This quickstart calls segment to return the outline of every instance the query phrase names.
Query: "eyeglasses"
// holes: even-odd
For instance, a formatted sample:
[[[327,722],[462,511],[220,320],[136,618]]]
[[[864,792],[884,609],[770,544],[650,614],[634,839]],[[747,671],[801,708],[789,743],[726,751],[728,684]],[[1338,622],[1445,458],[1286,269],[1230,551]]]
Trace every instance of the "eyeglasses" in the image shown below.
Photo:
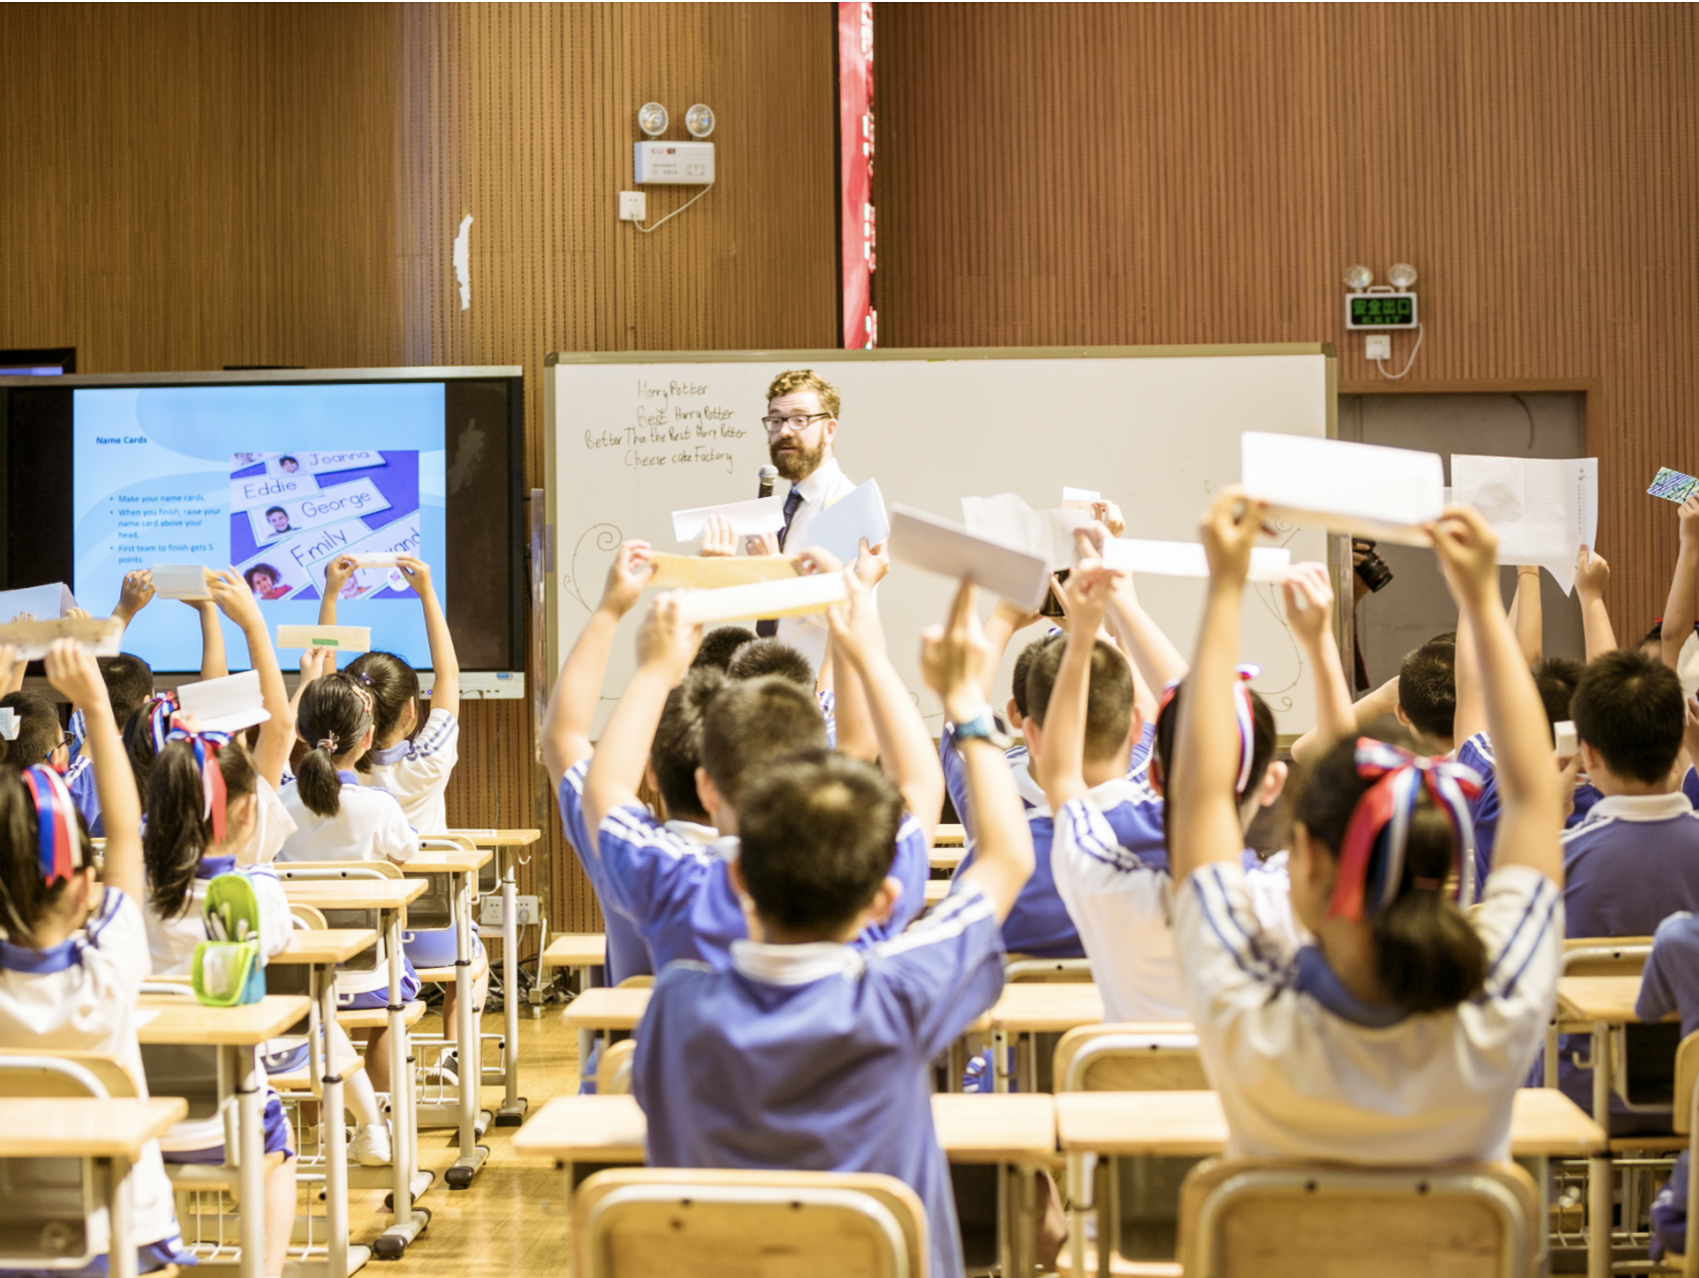
[[[761,419],[769,438],[775,438],[784,433],[787,428],[799,435],[808,430],[815,421],[831,418],[831,413],[821,413],[789,417],[768,416]]]
[[[60,740],[55,743],[54,751],[62,748],[68,750],[76,746],[78,739],[74,734],[66,733]]]

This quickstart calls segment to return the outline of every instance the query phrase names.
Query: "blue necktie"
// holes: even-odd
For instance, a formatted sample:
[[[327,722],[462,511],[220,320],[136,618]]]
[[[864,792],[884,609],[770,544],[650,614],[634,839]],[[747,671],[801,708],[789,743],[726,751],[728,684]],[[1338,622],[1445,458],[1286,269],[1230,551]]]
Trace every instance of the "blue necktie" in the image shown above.
[[[786,499],[783,509],[783,523],[778,536],[778,544],[781,551],[784,549],[789,530],[795,514],[803,500],[799,487],[793,485]],[[757,621],[756,632],[758,637],[776,637],[778,623],[776,619],[766,619]]]

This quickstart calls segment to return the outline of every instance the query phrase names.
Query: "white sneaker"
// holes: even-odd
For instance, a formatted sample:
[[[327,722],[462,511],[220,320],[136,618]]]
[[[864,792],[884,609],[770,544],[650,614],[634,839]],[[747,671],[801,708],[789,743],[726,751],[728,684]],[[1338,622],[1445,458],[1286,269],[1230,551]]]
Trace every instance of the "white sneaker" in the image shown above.
[[[374,1123],[360,1128],[348,1149],[348,1159],[366,1167],[388,1166],[392,1160],[392,1153],[389,1127],[387,1123]]]

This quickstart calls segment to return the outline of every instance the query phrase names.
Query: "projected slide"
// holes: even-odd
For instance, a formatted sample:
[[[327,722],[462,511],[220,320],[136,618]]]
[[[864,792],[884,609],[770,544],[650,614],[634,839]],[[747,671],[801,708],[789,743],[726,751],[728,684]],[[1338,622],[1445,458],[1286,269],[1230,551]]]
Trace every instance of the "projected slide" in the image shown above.
[[[115,605],[125,572],[166,562],[233,567],[247,579],[272,625],[315,622],[329,563],[345,553],[390,561],[356,570],[340,592],[339,622],[373,627],[373,645],[396,652],[421,669],[429,665],[428,646],[417,600],[393,556],[416,555],[431,563],[438,596],[447,599],[445,553],[444,388],[440,382],[321,386],[172,387],[74,391],[75,593],[92,612]],[[123,645],[164,671],[199,669],[200,627],[194,611],[178,601],[154,600],[132,623]],[[246,664],[242,638],[226,623],[231,668]]]

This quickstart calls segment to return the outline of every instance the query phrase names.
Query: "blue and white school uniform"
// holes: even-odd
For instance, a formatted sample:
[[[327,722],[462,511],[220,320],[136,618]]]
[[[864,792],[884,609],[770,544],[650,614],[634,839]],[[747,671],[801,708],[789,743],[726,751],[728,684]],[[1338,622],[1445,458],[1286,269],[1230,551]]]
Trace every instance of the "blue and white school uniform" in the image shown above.
[[[675,960],[700,961],[720,971],[730,964],[733,943],[747,938],[747,925],[727,868],[742,846],[736,837],[717,838],[709,846],[660,822],[646,808],[632,805],[609,811],[596,834],[606,887],[617,909],[630,916],[647,946],[658,972]],[[888,920],[865,928],[854,944],[865,947],[899,934],[924,908],[925,885],[929,872],[926,837],[919,823],[905,812],[898,830],[890,874],[902,883],[901,894]]]
[[[591,761],[587,757],[566,771],[559,786],[557,798],[565,836],[573,849],[597,897],[603,916],[606,951],[606,977],[609,985],[617,985],[631,976],[651,975],[655,970],[649,951],[634,922],[617,908],[605,885],[602,862],[591,841],[584,813],[583,784]]]
[[[1483,994],[1449,1012],[1411,1016],[1396,1008],[1363,1006],[1344,989],[1319,950],[1307,946],[1289,959],[1256,918],[1242,864],[1212,863],[1197,870],[1174,894],[1174,938],[1189,1018],[1196,1027],[1205,1068],[1221,1099],[1229,1126],[1227,1157],[1281,1158],[1419,1166],[1457,1159],[1508,1159],[1513,1096],[1542,1045],[1562,964],[1563,902],[1557,885],[1528,866],[1506,866],[1494,872],[1470,921],[1485,946],[1488,976]]]
[[[1105,1005],[1107,1022],[1171,1022],[1189,1020],[1176,965],[1171,917],[1173,892],[1166,851],[1163,801],[1146,788],[1122,779],[1106,783],[1064,805],[1048,855],[1056,892],[1076,924]]]
[[[150,974],[148,939],[142,911],[135,901],[109,886],[81,932],[55,946],[36,951],[0,939],[0,1039],[8,1048],[98,1052],[118,1058],[146,1095],[135,1017],[141,986]],[[144,1272],[172,1264],[194,1264],[193,1258],[184,1252],[158,1144],[150,1141],[143,1149],[129,1176],[132,1195],[132,1236],[137,1244],[139,1269]],[[100,1258],[85,1271],[57,1271],[64,1275],[106,1271],[109,1231],[103,1207],[89,1222],[91,1241]]]
[[[647,1162],[652,1167],[745,1168],[886,1173],[907,1182],[926,1204],[932,1275],[959,1278],[964,1268],[949,1171],[932,1126],[930,1063],[994,1002],[1002,988],[1004,952],[991,901],[975,888],[954,895],[901,936],[864,949],[828,943],[787,946],[735,942],[728,971],[693,963],[668,966],[658,976],[637,1042],[632,1087],[647,1116]]]
[[[92,837],[104,837],[105,832],[92,760],[88,755],[77,754],[70,763],[63,779],[74,804],[83,819],[85,825]]]
[[[297,781],[288,782],[280,795],[285,809],[298,828],[283,843],[277,858],[282,861],[377,861],[406,862],[419,852],[418,836],[406,819],[395,797],[384,790],[363,786],[353,770],[341,770],[340,811],[328,817],[312,812],[300,798]],[[342,1009],[369,1010],[388,1007],[388,962],[382,937],[376,947],[376,965],[371,972],[340,971],[337,976],[337,1004]],[[421,986],[411,963],[405,959],[401,995],[403,1002],[416,998]]]
[[[1646,962],[1635,1013],[1642,1022],[1657,1023],[1672,1013],[1679,1013],[1683,1039],[1699,1029],[1699,918],[1684,912],[1673,915],[1660,924],[1654,936],[1652,952]],[[1656,1196],[1651,1211],[1652,1237],[1650,1255],[1653,1260],[1661,1259],[1666,1251],[1684,1255],[1687,1247],[1687,1198],[1691,1171],[1687,1151],[1682,1152],[1669,1182]]]

